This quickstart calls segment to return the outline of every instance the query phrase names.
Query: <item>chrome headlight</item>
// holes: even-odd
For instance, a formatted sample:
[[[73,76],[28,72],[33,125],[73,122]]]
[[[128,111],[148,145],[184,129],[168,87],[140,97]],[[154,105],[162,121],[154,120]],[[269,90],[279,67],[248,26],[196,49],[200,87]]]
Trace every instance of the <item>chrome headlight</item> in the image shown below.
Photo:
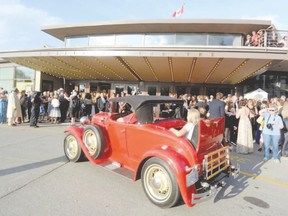
[[[88,117],[86,116],[84,116],[80,118],[80,121],[81,125],[85,125],[90,124],[90,121]]]

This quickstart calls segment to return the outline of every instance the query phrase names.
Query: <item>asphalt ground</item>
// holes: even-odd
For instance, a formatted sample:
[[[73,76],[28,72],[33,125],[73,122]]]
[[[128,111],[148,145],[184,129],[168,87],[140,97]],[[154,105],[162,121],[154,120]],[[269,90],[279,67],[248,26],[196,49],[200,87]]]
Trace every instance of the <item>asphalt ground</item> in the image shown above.
[[[234,164],[239,163],[241,167],[241,173],[237,179],[230,178],[224,188],[212,199],[196,205],[191,208],[182,203],[171,209],[161,209],[149,202],[144,193],[140,181],[135,182],[108,171],[87,161],[79,163],[68,162],[63,151],[64,128],[69,127],[69,123],[53,125],[48,123],[40,123],[38,128],[29,127],[27,123],[12,127],[5,124],[0,124],[0,216],[23,216],[78,215],[107,215],[111,216],[122,215],[128,216],[143,215],[209,215],[260,215],[287,216],[288,184],[288,160],[281,159],[281,163],[277,164],[272,160],[263,163],[263,152],[258,152],[256,145],[254,154],[244,155],[238,154],[231,150],[231,157]]]

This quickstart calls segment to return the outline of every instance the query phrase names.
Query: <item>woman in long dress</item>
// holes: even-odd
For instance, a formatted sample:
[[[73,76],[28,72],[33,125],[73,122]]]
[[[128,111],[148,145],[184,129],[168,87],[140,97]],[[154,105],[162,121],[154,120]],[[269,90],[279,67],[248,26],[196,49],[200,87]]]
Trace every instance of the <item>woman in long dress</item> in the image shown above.
[[[51,122],[52,124],[56,124],[57,123],[57,119],[61,117],[60,107],[59,96],[60,95],[56,94],[52,97],[54,97],[51,102],[52,109],[51,107],[50,114]]]
[[[8,97],[7,114],[8,125],[11,126],[16,126],[15,118],[16,119],[20,117],[22,118],[22,115],[20,101],[18,97],[19,90],[16,88],[14,88],[11,92]]]
[[[236,118],[239,119],[238,130],[237,141],[237,145],[236,152],[244,154],[253,153],[254,150],[253,145],[252,127],[251,122],[249,118],[250,111],[248,107],[247,106],[247,100],[243,99],[239,101],[239,105],[240,107],[236,112]]]
[[[5,91],[4,90],[0,90],[0,124],[6,123],[7,109],[7,102],[8,104],[7,98],[5,94]]]

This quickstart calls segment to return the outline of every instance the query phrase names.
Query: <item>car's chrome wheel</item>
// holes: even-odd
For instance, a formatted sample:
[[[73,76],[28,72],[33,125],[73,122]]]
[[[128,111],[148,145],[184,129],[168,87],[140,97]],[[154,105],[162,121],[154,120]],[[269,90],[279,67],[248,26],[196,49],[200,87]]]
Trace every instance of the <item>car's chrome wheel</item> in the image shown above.
[[[76,162],[80,160],[83,154],[82,150],[78,142],[77,141],[76,137],[72,134],[69,133],[65,138],[64,141],[64,152],[67,158],[71,161],[72,161]]]
[[[170,207],[176,204],[178,200],[180,195],[177,183],[173,173],[168,165],[163,161],[157,158],[150,158],[144,165],[142,173],[142,184],[145,192],[149,199],[155,204],[161,207]]]
[[[99,127],[90,125],[85,127],[82,138],[85,145],[91,156],[95,159],[100,157],[104,149],[105,145],[104,140],[101,129]]]

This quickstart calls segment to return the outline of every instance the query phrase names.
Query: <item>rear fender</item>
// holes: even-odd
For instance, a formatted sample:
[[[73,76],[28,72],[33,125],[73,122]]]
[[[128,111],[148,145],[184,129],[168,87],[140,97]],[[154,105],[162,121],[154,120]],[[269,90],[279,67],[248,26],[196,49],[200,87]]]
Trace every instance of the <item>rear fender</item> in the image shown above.
[[[186,184],[186,177],[187,173],[186,171],[186,167],[191,167],[183,156],[170,147],[161,147],[163,148],[158,148],[148,152],[144,155],[141,165],[138,168],[138,172],[136,173],[141,173],[142,166],[145,162],[147,160],[152,157],[156,157],[161,159],[167,163],[171,168],[177,180],[178,186],[180,190],[182,197],[183,201],[189,206],[193,205],[191,202],[192,193],[196,193],[196,189],[194,185],[187,187]]]

